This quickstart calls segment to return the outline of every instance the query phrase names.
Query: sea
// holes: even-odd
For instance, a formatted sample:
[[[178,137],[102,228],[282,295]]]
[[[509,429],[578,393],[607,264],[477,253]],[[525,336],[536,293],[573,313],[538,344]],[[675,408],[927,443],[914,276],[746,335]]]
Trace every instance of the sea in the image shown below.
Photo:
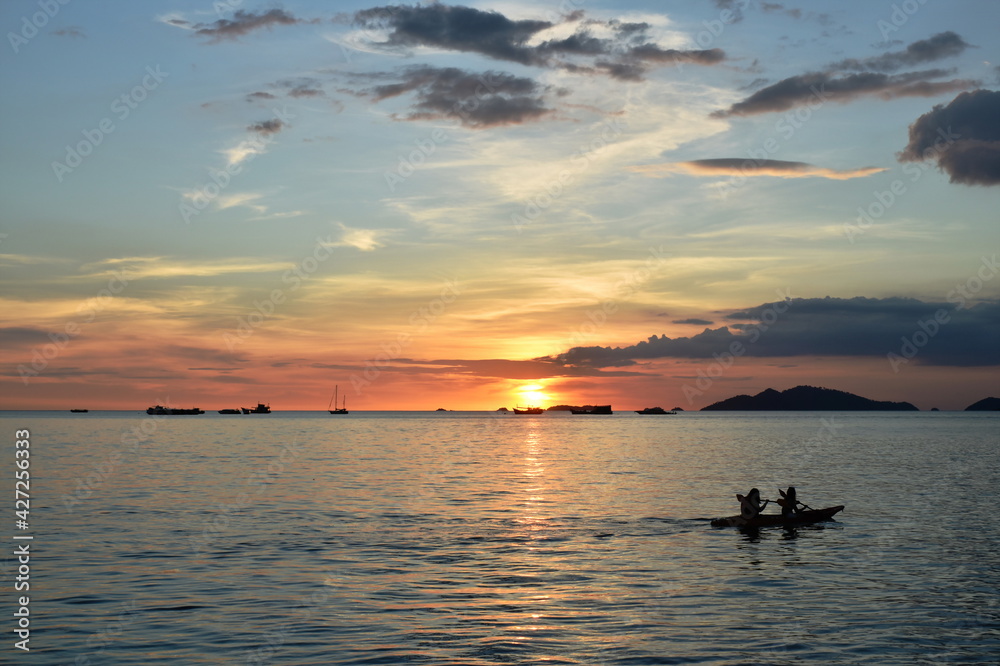
[[[9,508],[3,530],[2,664],[255,664],[430,665],[591,664],[598,665],[999,664],[1000,655],[1000,412],[683,412],[676,415],[518,415],[493,412],[278,412],[267,415],[150,416],[142,412],[25,412],[3,411],[2,493]],[[811,508],[846,505],[833,521],[793,528],[715,528],[710,519],[739,513],[736,495],[757,486],[772,501],[789,484]],[[15,472],[27,470],[31,486],[15,488]],[[18,489],[30,495],[30,506],[14,507]]]

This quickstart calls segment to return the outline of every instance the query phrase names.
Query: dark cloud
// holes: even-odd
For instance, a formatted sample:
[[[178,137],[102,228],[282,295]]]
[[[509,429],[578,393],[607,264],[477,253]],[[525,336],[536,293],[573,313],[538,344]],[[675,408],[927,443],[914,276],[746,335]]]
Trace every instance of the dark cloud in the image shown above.
[[[376,102],[409,93],[415,96],[412,111],[405,120],[454,118],[467,127],[482,128],[530,122],[552,113],[544,104],[545,89],[532,79],[491,71],[481,74],[472,73],[456,68],[440,68],[428,66],[416,66],[405,70],[397,82],[379,85],[366,91]]]
[[[15,347],[47,344],[52,342],[48,335],[49,332],[38,329],[27,327],[0,327],[0,345],[8,349]]]
[[[276,99],[276,96],[271,93],[267,92],[258,91],[248,94],[246,97],[247,101],[250,102],[261,100],[271,100]]]
[[[552,22],[532,20],[513,21],[495,11],[484,11],[468,7],[435,4],[424,6],[388,6],[359,11],[354,16],[354,23],[368,30],[389,29],[388,39],[381,45],[410,47],[421,46],[434,46],[450,50],[480,53],[493,58],[527,64],[537,64],[538,56],[536,50],[526,45],[527,41],[537,33],[553,26]]]
[[[708,326],[714,323],[714,321],[695,318],[690,318],[688,319],[680,320],[676,320],[671,323],[675,324],[692,325]]]
[[[928,97],[950,92],[958,92],[978,85],[977,81],[964,79],[938,80],[954,74],[952,70],[934,69],[892,74],[901,68],[927,63],[962,53],[969,45],[956,33],[948,31],[912,43],[902,50],[864,59],[847,59],[831,65],[819,71],[789,77],[759,90],[725,110],[716,111],[711,116],[721,118],[783,111],[808,104],[813,105],[829,100],[844,103],[866,96],[874,96],[887,100],[902,97]]]
[[[498,378],[524,380],[557,377],[611,377],[642,376],[646,373],[618,370],[608,371],[593,367],[572,367],[546,359],[522,360],[496,359],[444,359],[432,360],[392,359],[393,364],[398,364],[398,370],[406,372],[433,372],[434,374],[449,373]]]
[[[713,0],[714,5],[721,11],[727,11],[732,12],[730,22],[735,23],[743,20],[744,16],[742,10],[748,3],[744,0]]]
[[[761,9],[766,13],[783,13],[793,18],[798,19],[802,19],[802,11],[796,8],[790,9],[786,8],[782,3],[775,3],[761,2]]]
[[[269,29],[276,25],[291,25],[309,23],[317,23],[318,19],[307,20],[297,18],[283,9],[277,8],[260,13],[242,10],[237,10],[231,19],[220,19],[214,22],[205,24],[192,24],[196,35],[209,38],[213,43],[228,39],[233,40],[254,31],[262,29]],[[188,26],[188,22],[174,20],[174,25]]]
[[[289,92],[289,96],[296,98],[311,97],[318,97],[326,95],[321,89],[309,87],[310,86],[299,86],[291,89]]]
[[[970,47],[959,35],[951,31],[947,31],[935,35],[927,39],[914,42],[901,51],[893,52],[865,59],[848,59],[832,65],[830,69],[879,72],[893,72],[905,67],[918,65],[961,54],[966,49]]]
[[[909,143],[897,157],[901,161],[936,160],[939,167],[950,176],[950,182],[971,185],[1000,185],[1000,92],[980,89],[962,93],[946,105],[937,105],[929,112],[921,116],[909,128]]]
[[[576,347],[554,358],[540,359],[575,367],[624,367],[636,365],[636,361],[663,358],[707,359],[730,350],[733,343],[742,343],[747,357],[843,356],[888,358],[889,353],[900,354],[905,340],[924,342],[915,351],[914,362],[928,365],[974,367],[1000,365],[1000,303],[984,303],[958,310],[955,301],[936,303],[900,298],[873,299],[865,298],[841,299],[828,297],[821,299],[794,299],[780,303],[765,304],[726,315],[732,324],[687,337],[671,338],[656,335],[629,347]],[[943,324],[934,322],[935,315],[943,313],[947,317]]]
[[[365,30],[386,30],[389,36],[379,46],[407,48],[426,46],[455,51],[477,53],[490,58],[532,66],[555,67],[578,73],[603,73],[613,77],[630,80],[639,80],[650,65],[677,62],[707,65],[718,64],[726,58],[720,49],[686,51],[662,48],[648,41],[649,24],[634,22],[583,20],[581,11],[563,17],[563,23],[581,23],[576,31],[568,37],[529,45],[533,36],[558,24],[549,21],[529,20],[514,21],[499,13],[462,6],[433,4],[423,6],[388,6],[359,11],[354,14],[354,23]],[[591,29],[595,26],[610,30],[610,37],[596,37]],[[590,60],[590,64],[581,64],[573,59]]]
[[[886,100],[911,96],[927,97],[949,92],[957,92],[976,85],[977,81],[960,79],[936,82],[928,79],[939,78],[950,73],[945,70],[929,70],[895,75],[869,72],[839,76],[826,72],[811,73],[790,77],[758,91],[727,109],[713,113],[713,117],[743,116],[783,111],[808,104],[815,105],[828,101],[844,103],[866,96],[876,96]]]
[[[268,120],[253,124],[246,129],[251,132],[266,136],[275,134],[281,131],[286,126],[280,119],[270,119]]]

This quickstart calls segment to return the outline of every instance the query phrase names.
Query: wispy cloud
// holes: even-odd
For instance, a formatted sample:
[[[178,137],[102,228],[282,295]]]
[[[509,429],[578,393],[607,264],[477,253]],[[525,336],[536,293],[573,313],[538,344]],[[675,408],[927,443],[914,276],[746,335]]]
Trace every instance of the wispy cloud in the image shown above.
[[[167,278],[187,276],[202,277],[245,273],[276,272],[293,268],[292,262],[269,262],[254,258],[217,259],[212,261],[200,262],[165,256],[136,256],[108,259],[86,265],[81,268],[82,273],[95,277],[103,277],[115,275],[119,271],[125,271],[130,281],[145,278]]]
[[[250,33],[264,29],[271,29],[276,26],[286,26],[300,24],[313,24],[318,23],[320,19],[300,19],[281,8],[276,8],[258,13],[252,11],[238,10],[233,13],[232,18],[220,19],[210,23],[197,23],[191,22],[178,15],[173,15],[160,19],[171,25],[191,30],[196,36],[208,38],[210,43],[216,43],[226,40],[235,40]]]
[[[817,166],[802,162],[762,159],[758,160],[743,158],[719,158],[660,164],[632,166],[628,170],[652,177],[662,177],[677,174],[686,174],[700,176],[728,176],[797,178],[818,177],[836,180],[845,180],[869,176],[887,170],[880,167],[868,167],[844,170],[840,170]]]
[[[362,251],[372,251],[384,247],[383,239],[393,232],[391,230],[385,230],[352,228],[340,223],[341,235],[340,242],[335,244],[336,246],[352,247]]]

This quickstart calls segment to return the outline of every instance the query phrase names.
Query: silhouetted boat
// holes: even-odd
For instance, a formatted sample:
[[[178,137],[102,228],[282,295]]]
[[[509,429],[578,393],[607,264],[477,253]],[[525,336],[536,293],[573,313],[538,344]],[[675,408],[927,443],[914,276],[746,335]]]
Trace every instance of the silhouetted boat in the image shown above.
[[[525,407],[516,407],[512,410],[515,414],[526,415],[535,415],[542,414],[544,410],[539,407],[527,406]]]
[[[778,514],[759,515],[752,519],[748,519],[738,515],[724,518],[718,518],[711,521],[712,527],[743,527],[792,526],[809,524],[831,519],[837,513],[845,509],[843,505],[816,510],[805,510],[786,516]]]
[[[158,405],[146,409],[146,413],[150,415],[198,415],[206,413],[197,407],[192,409],[171,408]]]
[[[611,405],[605,405],[601,406],[592,406],[581,409],[574,409],[570,410],[572,414],[597,415],[609,415],[613,414]]]
[[[265,405],[264,403],[258,403],[256,407],[252,409],[248,408],[241,408],[243,414],[270,414],[271,412],[269,405]]]
[[[218,411],[219,414],[242,414],[241,409],[223,409]]]
[[[675,411],[666,411],[660,407],[652,407],[650,408],[646,408],[642,410],[636,410],[636,414],[651,415],[672,415],[678,413]]]
[[[70,412],[73,413],[87,413],[90,411],[87,409],[71,409]]]
[[[346,408],[346,395],[343,401],[343,407],[338,407],[338,401],[339,385],[335,385],[335,392],[328,407],[329,414],[349,414],[349,412]]]

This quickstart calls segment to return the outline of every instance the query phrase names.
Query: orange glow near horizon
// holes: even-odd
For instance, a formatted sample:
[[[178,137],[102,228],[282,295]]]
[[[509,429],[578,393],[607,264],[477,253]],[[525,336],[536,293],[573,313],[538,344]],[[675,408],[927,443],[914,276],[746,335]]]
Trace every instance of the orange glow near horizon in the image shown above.
[[[517,389],[519,404],[534,406],[546,406],[541,403],[547,403],[551,401],[551,396],[544,391],[545,385],[536,383],[523,386]]]

